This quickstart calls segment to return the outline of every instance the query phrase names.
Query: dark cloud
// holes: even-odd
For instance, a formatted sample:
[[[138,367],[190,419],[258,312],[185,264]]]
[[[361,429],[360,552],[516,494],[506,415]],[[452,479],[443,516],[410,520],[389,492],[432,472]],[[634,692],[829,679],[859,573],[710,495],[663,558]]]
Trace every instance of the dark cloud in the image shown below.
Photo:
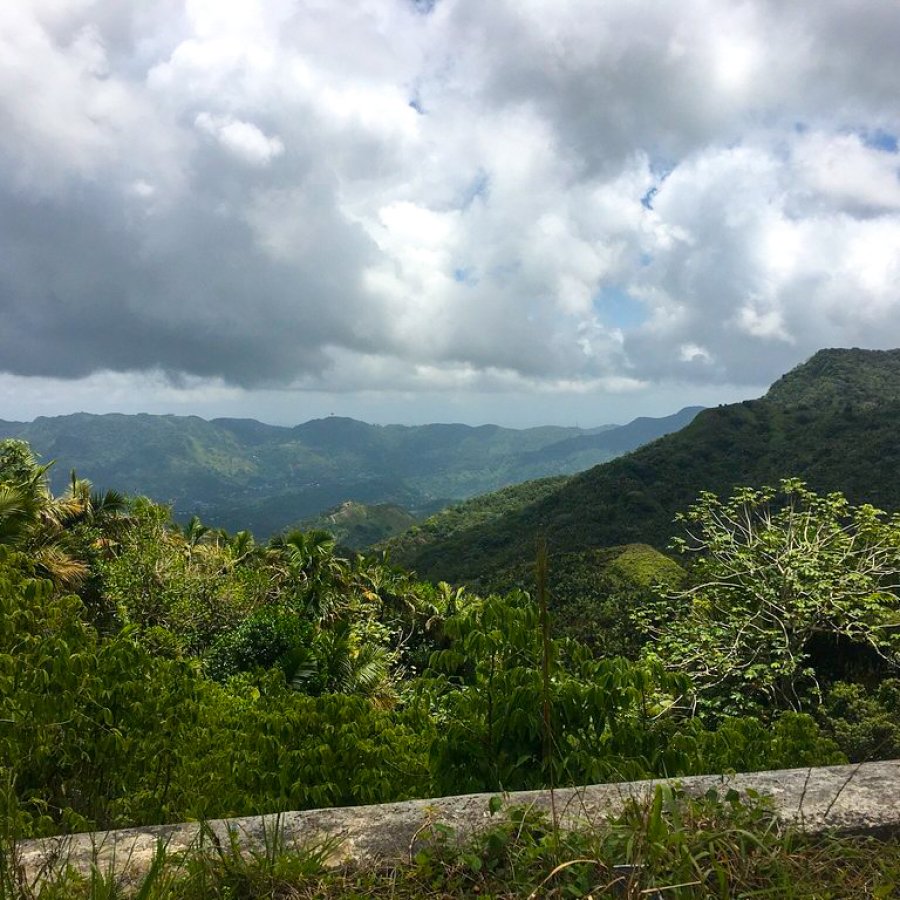
[[[814,4],[686,2],[682,4],[444,0],[440,3],[296,4],[167,0],[157,4],[29,0],[7,10],[0,42],[0,316],[0,371],[73,380],[100,372],[166,372],[219,385],[293,385],[305,389],[602,392],[672,382],[760,385],[825,344],[900,344],[900,195],[896,85],[900,80],[900,12],[894,4],[829,0]],[[606,319],[602,299],[614,287],[640,307],[626,324]]]

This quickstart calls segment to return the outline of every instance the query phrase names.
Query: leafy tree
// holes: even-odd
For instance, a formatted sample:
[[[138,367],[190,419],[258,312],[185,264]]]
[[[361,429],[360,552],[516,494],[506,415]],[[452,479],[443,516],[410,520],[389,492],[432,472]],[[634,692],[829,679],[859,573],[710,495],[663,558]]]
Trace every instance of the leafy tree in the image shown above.
[[[317,618],[339,617],[348,592],[350,575],[348,563],[335,555],[335,540],[329,533],[322,531],[305,532],[294,529],[270,541],[268,558],[279,590],[285,597],[289,594]]]
[[[204,543],[194,539],[199,529],[194,528],[187,537],[172,523],[169,509],[142,498],[134,498],[129,505],[130,526],[120,538],[114,553],[98,562],[107,604],[116,610],[120,624],[137,626],[141,630],[162,627],[178,637],[186,654],[201,654],[221,635],[240,624],[246,617],[273,601],[272,575],[265,569],[263,560],[241,550],[242,556],[237,557],[230,543]]]
[[[291,688],[300,692],[317,696],[325,694],[350,694],[387,699],[393,695],[391,672],[393,656],[386,647],[386,633],[375,634],[371,625],[367,628],[364,620],[343,619],[323,629],[289,609],[266,607],[220,637],[210,649],[204,660],[206,672],[217,681],[224,681],[239,673],[277,666],[283,671]]]
[[[312,643],[313,631],[311,623],[305,622],[292,610],[266,607],[247,618],[236,627],[222,634],[210,648],[204,659],[205,672],[220,683],[241,672],[250,672],[258,668],[269,668],[280,663],[287,670],[292,669],[292,657],[299,649]]]
[[[654,724],[685,688],[682,677],[665,673],[660,666],[635,664],[623,659],[597,660],[588,651],[569,641],[543,642],[537,606],[525,593],[469,599],[444,625],[451,647],[436,652],[420,686],[421,696],[428,698],[439,727],[431,751],[434,778],[443,791],[537,788],[549,783],[578,783],[634,777],[672,768],[672,761],[665,758],[667,737]],[[542,669],[546,652],[550,670],[549,698],[553,753],[547,757],[541,712],[545,695]]]
[[[675,549],[692,560],[690,585],[645,608],[640,615],[644,627],[657,637],[646,656],[663,661],[670,668],[690,674],[703,709],[729,714],[764,708],[799,710],[819,696],[819,683],[810,659],[810,643],[819,635],[840,635],[845,640],[865,646],[892,666],[900,662],[900,516],[888,517],[870,505],[853,506],[838,492],[819,497],[797,479],[786,479],[777,488],[740,488],[726,501],[707,491],[679,520],[685,524],[689,536],[675,540]]]

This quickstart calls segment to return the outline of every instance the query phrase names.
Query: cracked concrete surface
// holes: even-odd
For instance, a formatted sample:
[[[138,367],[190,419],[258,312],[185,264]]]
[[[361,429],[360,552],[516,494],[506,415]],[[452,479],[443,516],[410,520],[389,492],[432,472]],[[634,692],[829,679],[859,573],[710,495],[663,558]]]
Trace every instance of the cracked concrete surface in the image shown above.
[[[64,862],[85,874],[95,866],[101,871],[111,871],[125,879],[137,878],[148,869],[161,843],[170,854],[217,842],[227,847],[233,840],[244,852],[264,852],[276,837],[282,847],[297,847],[328,843],[330,863],[359,865],[406,860],[417,840],[427,834],[430,825],[440,823],[451,827],[459,840],[490,824],[489,801],[492,796],[501,796],[503,808],[529,806],[551,812],[550,791],[530,791],[503,795],[477,794],[367,806],[337,808],[159,826],[151,826],[22,842],[17,848],[18,862],[30,882]],[[900,831],[900,760],[853,765],[759,772],[726,776],[714,775],[560,789],[555,792],[555,805],[563,828],[594,826],[621,811],[626,800],[648,798],[657,784],[673,784],[698,797],[712,788],[720,792],[753,790],[771,799],[780,818],[812,832],[830,830],[847,833],[888,833]]]

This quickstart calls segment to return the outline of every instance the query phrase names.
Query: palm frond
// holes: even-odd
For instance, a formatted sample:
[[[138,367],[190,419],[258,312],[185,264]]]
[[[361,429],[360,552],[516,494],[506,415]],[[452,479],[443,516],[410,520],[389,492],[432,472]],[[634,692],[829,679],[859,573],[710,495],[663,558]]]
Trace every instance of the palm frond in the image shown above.
[[[33,524],[38,514],[39,506],[34,497],[20,487],[6,484],[0,484],[0,544],[16,544],[21,542]]]
[[[60,547],[52,545],[47,545],[31,550],[31,556],[37,570],[43,573],[54,582],[64,588],[73,589],[79,586],[89,574],[89,567],[83,562],[73,557]]]

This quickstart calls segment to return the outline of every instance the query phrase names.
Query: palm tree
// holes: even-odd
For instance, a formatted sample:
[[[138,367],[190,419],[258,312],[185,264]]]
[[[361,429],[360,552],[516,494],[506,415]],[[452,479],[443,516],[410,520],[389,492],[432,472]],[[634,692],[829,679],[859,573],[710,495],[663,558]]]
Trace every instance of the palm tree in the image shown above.
[[[197,515],[193,515],[180,532],[185,542],[185,554],[189,563],[192,562],[196,550],[211,533],[210,527],[203,524]]]
[[[38,516],[38,504],[32,492],[22,486],[3,483],[0,487],[0,545],[17,546],[24,540],[25,536],[32,527]]]
[[[116,533],[131,523],[132,519],[128,514],[128,501],[125,495],[111,488],[103,492],[94,491],[92,484],[88,479],[78,478],[74,469],[70,473],[70,482],[67,492],[61,500],[66,518],[65,524],[72,526],[82,524],[94,526],[111,533]]]
[[[290,685],[295,690],[313,694],[335,693],[360,695],[377,699],[386,704],[394,696],[390,673],[393,656],[385,647],[375,643],[360,641],[354,633],[349,619],[339,619],[329,628],[319,631],[311,644],[296,647],[281,660]]]
[[[246,530],[241,530],[232,535],[228,542],[228,546],[231,552],[234,565],[239,565],[255,556],[259,551],[251,532]]]
[[[69,552],[67,523],[78,507],[76,500],[70,497],[54,498],[48,486],[47,472],[52,464],[39,465],[23,442],[4,442],[0,446],[0,543],[20,550],[30,558],[38,574],[48,577],[59,586],[70,589],[78,586],[88,574],[88,566]]]
[[[305,603],[309,612],[320,621],[335,618],[349,602],[351,583],[348,563],[334,555],[335,540],[328,532],[320,531],[304,532],[296,529],[274,538],[270,541],[267,557],[275,572],[275,586],[278,591],[286,590]]]

